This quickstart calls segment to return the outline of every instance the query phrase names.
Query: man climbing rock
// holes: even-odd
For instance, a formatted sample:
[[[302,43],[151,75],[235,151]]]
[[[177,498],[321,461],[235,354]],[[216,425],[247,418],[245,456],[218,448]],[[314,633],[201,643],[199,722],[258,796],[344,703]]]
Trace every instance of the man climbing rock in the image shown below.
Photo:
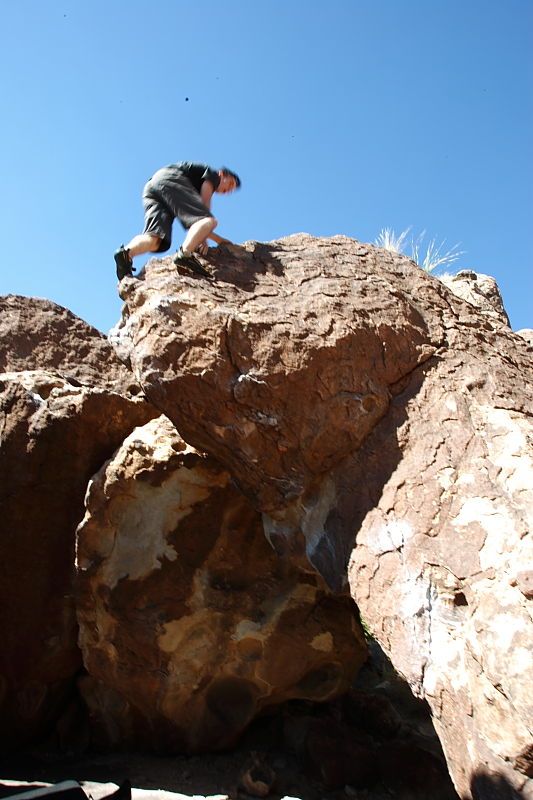
[[[135,236],[126,246],[122,245],[114,254],[118,279],[133,275],[133,257],[148,252],[165,252],[171,247],[172,223],[176,217],[188,232],[174,259],[175,266],[187,269],[197,274],[208,275],[194,254],[195,250],[205,255],[207,251],[207,238],[219,244],[228,241],[213,232],[218,222],[210,211],[210,204],[213,193],[228,194],[241,186],[238,175],[225,167],[215,170],[205,164],[189,162],[179,162],[158,170],[145,185],[143,192],[145,224],[143,233]]]

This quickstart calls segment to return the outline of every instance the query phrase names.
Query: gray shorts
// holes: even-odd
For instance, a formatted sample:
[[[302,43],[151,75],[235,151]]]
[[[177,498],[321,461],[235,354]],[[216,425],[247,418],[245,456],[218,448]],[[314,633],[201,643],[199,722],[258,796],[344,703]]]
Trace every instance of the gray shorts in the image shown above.
[[[159,237],[161,241],[158,251],[163,252],[170,248],[172,235],[172,225],[175,218],[179,219],[184,228],[188,229],[194,222],[213,215],[203,203],[199,194],[190,181],[178,171],[166,168],[162,168],[152,177],[145,186],[143,192],[143,201],[145,220],[144,232]]]

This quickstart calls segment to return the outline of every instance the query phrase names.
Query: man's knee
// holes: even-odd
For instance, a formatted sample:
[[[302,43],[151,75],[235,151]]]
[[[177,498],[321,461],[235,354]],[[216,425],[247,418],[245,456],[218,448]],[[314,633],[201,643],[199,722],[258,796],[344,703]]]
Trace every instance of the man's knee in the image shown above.
[[[148,236],[149,242],[150,252],[158,252],[161,244],[162,239],[159,237],[154,235],[150,235]]]
[[[218,222],[214,217],[211,216],[207,217],[203,217],[198,219],[190,226],[189,230],[195,231],[199,231],[199,230],[211,232],[217,226]]]
[[[214,231],[218,223],[218,219],[215,219],[215,217],[203,217],[203,219],[198,220],[199,224],[201,225],[204,230],[210,231]]]

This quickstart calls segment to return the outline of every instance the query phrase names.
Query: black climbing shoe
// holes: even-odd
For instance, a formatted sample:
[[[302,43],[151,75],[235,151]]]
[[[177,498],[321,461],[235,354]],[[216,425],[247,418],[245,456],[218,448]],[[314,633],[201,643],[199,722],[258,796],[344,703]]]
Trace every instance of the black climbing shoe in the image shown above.
[[[122,244],[119,249],[115,251],[114,258],[116,265],[116,271],[118,280],[120,281],[127,276],[131,277],[133,274],[133,262],[127,250],[126,250]]]
[[[184,269],[204,277],[212,277],[210,273],[206,270],[204,268],[193,254],[185,254],[181,246],[172,260],[178,270]]]

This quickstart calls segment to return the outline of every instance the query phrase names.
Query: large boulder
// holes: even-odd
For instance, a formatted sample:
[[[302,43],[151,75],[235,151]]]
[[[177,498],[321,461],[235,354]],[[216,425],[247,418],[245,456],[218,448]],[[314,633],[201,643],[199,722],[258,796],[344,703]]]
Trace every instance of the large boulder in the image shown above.
[[[252,242],[240,247],[225,248],[212,259],[216,282],[177,275],[170,258],[148,262],[143,280],[121,282],[125,305],[122,321],[109,335],[124,360],[128,360],[147,397],[173,421],[186,441],[218,458],[265,516],[265,532],[280,553],[302,554],[336,587],[347,560],[341,544],[331,547],[335,517],[327,518],[332,488],[327,481],[328,472],[348,454],[355,452],[388,408],[393,388],[434,353],[445,334],[439,313],[423,315],[418,308],[433,285],[420,270],[383,252],[342,237],[324,240],[300,235],[266,245]]]
[[[111,389],[126,394],[136,395],[141,391],[131,373],[120,361],[102,333],[63,307],[49,300],[15,295],[0,296],[0,372],[19,372],[43,369],[58,373],[72,384]]]
[[[486,331],[478,318],[475,333],[470,333],[473,320],[462,311],[448,334],[448,342],[435,361],[415,371],[406,389],[393,400],[387,419],[379,424],[338,480],[354,487],[344,518],[353,518],[357,532],[350,568],[351,590],[368,625],[417,695],[428,699],[458,792],[466,799],[486,770],[531,797],[533,770],[532,726],[533,640],[531,601],[533,597],[533,547],[531,532],[533,520],[532,391],[533,368],[525,346],[511,333]]]
[[[415,693],[429,701],[455,784],[466,799],[485,774],[496,773],[523,793],[531,788],[531,627],[528,519],[531,507],[528,438],[531,434],[532,366],[527,344],[509,330],[500,312],[461,299],[406,258],[342,237],[319,239],[301,235],[266,244],[224,248],[209,257],[215,281],[177,276],[169,259],[149,262],[141,281],[123,280],[124,315],[112,338],[153,403],[172,419],[187,442],[217,457],[262,514],[264,531],[279,552],[305,569],[302,555],[336,589],[341,589],[351,551],[350,585],[365,620]]]
[[[87,386],[89,380],[135,386],[103,337],[96,336],[93,329],[57,305],[57,327],[52,304],[27,298],[7,298],[1,300],[2,365],[10,371],[0,372],[0,496],[1,518],[0,552],[0,628],[3,636],[0,651],[0,742],[4,748],[16,748],[45,732],[66,704],[73,689],[75,674],[81,666],[73,598],[75,528],[83,515],[83,500],[88,480],[137,424],[143,424],[156,413],[145,401],[99,385]],[[46,319],[39,331],[40,356],[18,347],[21,320],[31,321],[40,304],[46,307]],[[65,320],[75,319],[79,347],[58,356],[64,346]],[[46,353],[53,353],[50,365],[46,363]],[[9,340],[10,318],[14,339]],[[76,351],[83,363],[76,365]]]
[[[89,484],[86,515],[79,528],[77,550],[79,639],[88,676],[80,681],[99,744],[140,746],[161,752],[200,751],[229,746],[261,710],[289,699],[328,700],[345,691],[367,652],[351,597],[333,597],[319,576],[306,574],[279,559],[265,539],[259,514],[231,482],[230,475],[218,463],[188,447],[165,417],[136,429]]]

